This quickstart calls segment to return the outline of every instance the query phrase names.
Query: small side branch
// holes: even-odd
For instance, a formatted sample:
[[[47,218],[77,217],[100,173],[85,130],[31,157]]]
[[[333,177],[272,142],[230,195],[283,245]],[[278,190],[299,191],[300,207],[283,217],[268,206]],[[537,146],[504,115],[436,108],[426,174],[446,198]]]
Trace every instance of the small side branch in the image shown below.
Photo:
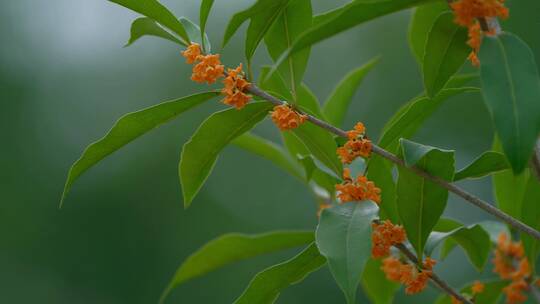
[[[377,154],[398,165],[408,169],[420,176],[437,184],[483,210],[492,215],[516,229],[530,235],[540,241],[540,232],[503,212],[487,202],[444,180],[431,174],[416,166],[409,167],[405,165],[404,161],[399,158],[395,155],[376,145],[373,145],[372,152]],[[345,131],[306,113],[302,113],[307,115],[310,122],[338,136],[346,138],[347,134]],[[253,84],[246,90],[252,94],[268,101],[275,105],[282,105],[284,102],[262,90]]]

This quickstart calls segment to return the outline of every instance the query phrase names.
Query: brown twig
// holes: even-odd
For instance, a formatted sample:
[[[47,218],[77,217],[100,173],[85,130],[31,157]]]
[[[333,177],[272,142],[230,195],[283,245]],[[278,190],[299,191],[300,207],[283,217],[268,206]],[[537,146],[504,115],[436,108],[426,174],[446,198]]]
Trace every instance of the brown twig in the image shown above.
[[[430,181],[435,183],[462,198],[466,201],[474,205],[505,222],[514,228],[530,235],[540,241],[540,232],[503,212],[487,202],[444,180],[427,172],[416,166],[406,166],[403,160],[399,158],[395,155],[374,144],[372,149],[373,153],[377,154],[390,161],[398,165],[408,169],[420,176]],[[308,121],[341,137],[347,137],[347,133],[343,130],[306,113],[308,117]],[[268,101],[275,105],[282,105],[284,102],[262,90],[253,83],[246,91],[252,94]]]
[[[538,139],[536,143],[533,155],[530,162],[530,166],[533,172],[539,181],[540,181],[540,139]]]
[[[430,278],[434,283],[435,285],[448,294],[463,303],[469,304],[473,304],[473,302],[462,295],[451,287],[443,280],[439,277],[432,271]],[[400,244],[393,245],[412,262],[416,264],[420,264],[417,258],[405,245],[400,243]]]

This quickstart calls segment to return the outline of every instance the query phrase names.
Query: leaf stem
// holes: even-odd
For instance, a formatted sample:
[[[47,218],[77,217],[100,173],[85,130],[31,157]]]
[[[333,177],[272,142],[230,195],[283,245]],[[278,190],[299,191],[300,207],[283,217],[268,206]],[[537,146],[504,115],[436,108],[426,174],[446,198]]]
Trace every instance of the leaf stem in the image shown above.
[[[518,230],[528,234],[538,240],[540,240],[540,232],[520,221],[503,212],[489,203],[469,193],[455,185],[429,173],[416,166],[406,166],[403,160],[390,152],[374,144],[371,151],[394,163],[408,169],[414,173],[430,181],[435,183],[462,198],[466,201],[478,207],[488,213],[494,216]],[[313,116],[306,113],[302,113],[307,115],[308,121],[338,136],[347,138],[347,133],[343,130]],[[262,90],[253,83],[246,91],[252,94],[262,98],[270,102],[275,105],[282,105],[284,102]]]

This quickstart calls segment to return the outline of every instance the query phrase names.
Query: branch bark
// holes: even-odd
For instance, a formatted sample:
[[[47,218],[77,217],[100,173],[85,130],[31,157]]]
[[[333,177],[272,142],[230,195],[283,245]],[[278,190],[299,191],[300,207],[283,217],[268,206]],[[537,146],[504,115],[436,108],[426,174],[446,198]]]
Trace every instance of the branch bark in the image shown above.
[[[399,158],[395,155],[374,144],[372,149],[373,153],[377,154],[395,164],[408,169],[420,176],[437,184],[490,214],[520,231],[528,234],[540,241],[540,232],[520,221],[512,217],[493,206],[489,203],[469,193],[453,184],[431,174],[416,166],[409,167],[405,165],[404,161]],[[302,113],[307,115],[308,121],[338,136],[348,138],[345,131],[317,118],[306,113]],[[282,105],[284,102],[264,91],[254,84],[253,84],[246,90],[252,94],[268,101],[275,105]]]

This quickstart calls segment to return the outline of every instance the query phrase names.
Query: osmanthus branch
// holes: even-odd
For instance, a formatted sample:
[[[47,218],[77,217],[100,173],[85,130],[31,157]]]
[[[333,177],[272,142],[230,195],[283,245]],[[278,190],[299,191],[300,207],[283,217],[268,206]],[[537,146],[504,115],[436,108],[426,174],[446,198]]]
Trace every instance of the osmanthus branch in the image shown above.
[[[451,287],[443,280],[439,277],[432,271],[430,278],[436,286],[437,286],[442,290],[462,303],[473,304],[473,302],[462,295]],[[412,263],[418,264],[418,259],[406,246],[401,243],[394,245],[395,249],[396,248],[409,259]]]
[[[512,217],[485,201],[451,183],[431,174],[416,166],[406,166],[403,160],[386,150],[374,144],[373,143],[372,152],[400,166],[408,169],[420,176],[435,183],[462,198],[466,201],[476,206],[520,231],[528,234],[540,241],[540,232],[520,221]],[[338,136],[346,138],[347,134],[345,131],[317,118],[306,113],[307,120],[316,125]],[[275,105],[282,105],[284,102],[264,91],[254,84],[251,84],[247,91],[252,94],[268,101]]]
[[[539,138],[536,143],[533,155],[530,162],[531,168],[533,172],[536,176],[539,181],[540,181],[540,138]]]

